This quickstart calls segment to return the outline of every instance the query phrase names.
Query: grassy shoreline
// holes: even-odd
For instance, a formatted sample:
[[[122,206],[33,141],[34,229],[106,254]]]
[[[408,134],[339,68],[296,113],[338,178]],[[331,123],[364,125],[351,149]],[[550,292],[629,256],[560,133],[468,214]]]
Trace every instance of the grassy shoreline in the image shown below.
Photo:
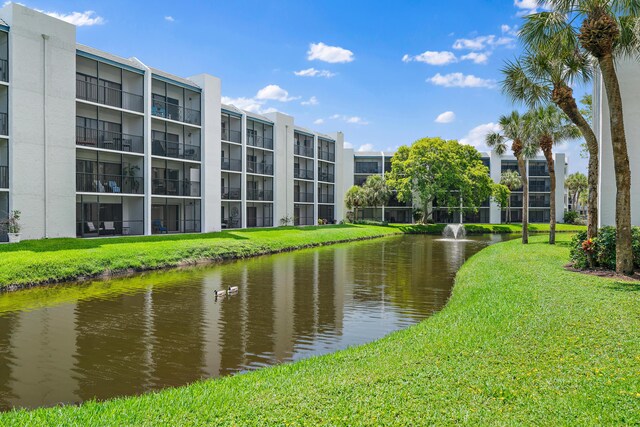
[[[443,311],[417,325],[362,346],[303,361],[135,397],[81,405],[0,414],[0,424],[15,425],[343,425],[485,424],[519,425],[634,425],[640,423],[640,371],[640,318],[632,314],[640,312],[639,285],[565,271],[569,236],[561,235],[557,246],[545,245],[545,236],[533,236],[531,245],[521,246],[517,240],[490,246],[468,260],[458,274],[452,298]]]
[[[0,291],[11,291],[29,287],[63,282],[80,281],[102,276],[109,277],[129,274],[137,272],[237,259],[330,244],[373,238],[402,233],[441,234],[445,226],[440,224],[420,226],[416,225],[395,224],[388,226],[366,225],[341,225],[314,227],[288,227],[226,231],[216,233],[107,238],[97,239],[76,239],[72,238],[26,241],[18,244],[0,245]],[[517,233],[520,229],[515,225],[483,225],[466,224],[468,234],[499,233]],[[548,232],[548,225],[536,224],[531,227],[532,232]],[[577,231],[585,227],[560,225],[559,231]]]

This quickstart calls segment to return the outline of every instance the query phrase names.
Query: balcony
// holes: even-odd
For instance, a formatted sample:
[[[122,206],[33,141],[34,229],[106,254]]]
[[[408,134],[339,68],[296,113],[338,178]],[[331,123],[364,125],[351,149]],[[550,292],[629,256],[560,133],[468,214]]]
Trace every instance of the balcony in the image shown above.
[[[336,180],[335,179],[334,174],[327,172],[318,171],[318,180],[320,181],[332,183]]]
[[[313,180],[314,178],[313,170],[299,169],[294,169],[294,178],[310,180]]]
[[[530,177],[541,176],[549,176],[549,172],[547,167],[545,163],[544,167],[543,165],[531,165],[529,168],[529,175]]]
[[[8,189],[9,187],[9,170],[8,166],[0,166],[0,188],[4,189]]]
[[[139,153],[144,153],[144,140],[142,136],[132,135],[89,128],[78,126],[76,128],[76,144],[82,146],[120,151]]]
[[[247,168],[246,172],[250,173],[268,175],[273,175],[274,171],[273,168],[273,164],[263,163],[265,162],[259,162],[247,161]]]
[[[247,200],[260,201],[273,201],[273,190],[251,189],[247,189]]]
[[[152,110],[151,114],[154,116],[190,124],[199,126],[201,123],[201,113],[200,111],[184,107],[176,104],[158,100],[152,100]]]
[[[334,202],[334,195],[330,194],[320,194],[318,197],[318,203],[331,204],[335,203]]]
[[[294,145],[294,154],[297,155],[313,158],[314,155],[312,147],[308,147],[300,145]]]
[[[295,217],[294,220],[294,224],[295,226],[314,225],[314,217],[312,216],[303,216],[299,217]]]
[[[8,135],[8,114],[6,113],[0,112],[0,135]]]
[[[242,170],[242,161],[239,159],[233,159],[226,157],[222,157],[221,160],[221,168],[222,170],[231,171],[241,172]]]
[[[320,160],[324,160],[332,162],[335,162],[335,153],[327,151],[319,151],[318,154],[318,156]]]
[[[152,145],[152,154],[156,156],[160,156],[186,160],[199,161],[201,160],[201,151],[200,146],[179,143],[179,142],[154,139]]]
[[[9,82],[9,65],[8,60],[4,59],[0,59],[0,81],[7,82]]]
[[[253,135],[252,137],[251,135],[247,137],[247,145],[253,146],[255,147],[268,149],[272,150],[273,148],[273,140],[274,139],[261,136]]]
[[[303,192],[299,192],[294,194],[294,202],[309,203],[313,203],[314,201],[314,192],[308,193]]]
[[[241,189],[238,187],[222,187],[222,193],[221,198],[225,200],[240,200],[241,198]]]
[[[240,131],[225,129],[223,128],[221,132],[221,136],[222,140],[228,141],[230,142],[241,143],[241,133]]]
[[[156,178],[152,180],[152,194],[155,195],[177,196],[188,197],[200,197],[200,183],[187,180],[161,179]]]
[[[144,100],[143,96],[104,86],[89,82],[82,79],[76,79],[76,97],[79,99],[109,106],[133,111],[142,113],[144,110]]]
[[[356,163],[355,172],[355,173],[360,174],[380,174],[381,172],[380,167],[376,165],[377,166],[364,165],[360,165]]]
[[[76,172],[76,191],[81,192],[119,194],[144,194],[144,181],[142,177],[135,177],[119,175],[111,175]]]

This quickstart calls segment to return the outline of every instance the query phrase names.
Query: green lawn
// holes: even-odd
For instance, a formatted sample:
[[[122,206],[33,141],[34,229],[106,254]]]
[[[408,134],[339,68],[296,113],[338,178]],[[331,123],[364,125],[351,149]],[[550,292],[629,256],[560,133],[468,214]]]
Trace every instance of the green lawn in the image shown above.
[[[62,281],[98,275],[107,272],[116,272],[130,270],[147,270],[206,261],[213,261],[251,256],[345,241],[377,237],[401,232],[391,227],[353,225],[337,225],[317,227],[284,227],[272,229],[253,229],[204,234],[88,239],[53,239],[28,241],[10,245],[0,245],[0,290],[11,285],[28,285]]]
[[[546,236],[534,236],[527,247],[514,240],[491,246],[470,259],[459,272],[451,301],[440,313],[412,327],[372,343],[333,354],[217,380],[205,381],[138,397],[73,406],[0,414],[0,425],[346,425],[418,425],[441,424],[496,425],[636,425],[640,423],[640,285],[567,272],[562,266],[567,262],[569,235],[560,235],[557,247],[544,244]]]

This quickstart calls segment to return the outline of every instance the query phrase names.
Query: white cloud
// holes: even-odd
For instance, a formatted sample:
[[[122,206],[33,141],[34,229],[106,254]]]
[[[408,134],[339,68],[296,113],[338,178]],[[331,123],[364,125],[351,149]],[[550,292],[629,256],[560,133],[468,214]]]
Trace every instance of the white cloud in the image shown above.
[[[325,123],[324,119],[320,118],[318,119],[316,119],[313,123],[313,124],[318,125],[324,124]]]
[[[320,70],[313,68],[310,68],[298,71],[294,71],[295,76],[310,77],[320,77],[329,78],[334,77],[337,73],[332,72],[328,70]]]
[[[346,63],[354,61],[354,54],[350,50],[335,46],[329,46],[321,42],[322,43],[311,43],[307,55],[307,60],[318,60],[330,63]]]
[[[451,111],[447,111],[442,113],[436,118],[435,122],[444,124],[453,122],[455,119],[455,113]]]
[[[481,151],[488,151],[489,149],[486,144],[486,137],[489,133],[493,132],[497,132],[501,130],[499,124],[491,122],[477,126],[472,129],[461,139],[458,141],[462,144],[470,145]]]
[[[164,19],[165,21],[170,22],[175,22],[175,21],[174,17],[170,16],[165,16]]]
[[[498,37],[494,35],[488,35],[486,36],[478,36],[474,38],[466,38],[458,39],[453,43],[453,48],[457,50],[485,50],[490,48],[494,48],[502,46],[505,46],[510,48],[515,47],[514,39],[510,37]]]
[[[439,73],[426,80],[437,86],[450,87],[456,87],[465,88],[469,87],[480,88],[491,88],[495,87],[495,81],[493,80],[480,78],[473,75],[466,75],[459,73],[452,73],[444,75]]]
[[[94,12],[89,10],[90,11],[78,12],[72,12],[67,14],[55,12],[43,12],[48,15],[62,20],[72,24],[80,27],[85,26],[89,26],[100,25],[104,24],[105,20]]]
[[[223,96],[221,100],[223,104],[230,104],[235,106],[243,110],[255,113],[261,113],[265,112],[262,107],[264,103],[253,98],[246,98],[244,97],[234,98]]]
[[[358,116],[351,116],[336,114],[335,114],[330,117],[330,119],[335,120],[340,120],[345,122],[349,124],[367,125],[370,123]]]
[[[545,3],[542,7],[537,0],[514,0],[514,6],[520,11],[516,14],[519,16],[525,16],[531,14],[538,13],[544,10],[548,10],[550,7]]]
[[[405,54],[402,59],[403,62],[409,62],[413,61],[426,63],[430,65],[445,65],[453,63],[457,61],[457,59],[454,53],[447,51],[426,51],[422,53],[414,56],[412,56]]]
[[[473,62],[476,64],[487,64],[489,59],[490,54],[489,52],[481,53],[475,52],[471,52],[461,57],[462,60],[468,60]]]
[[[374,151],[374,147],[373,144],[363,144],[356,150],[359,152],[363,152]]]
[[[299,99],[299,97],[290,97],[288,92],[279,86],[271,84],[259,90],[256,95],[255,99],[260,100],[275,100],[283,102],[288,102],[294,100]]]
[[[507,24],[503,24],[502,26],[501,24],[501,30],[503,34],[507,34],[516,37],[514,36],[518,36],[518,28],[517,26],[513,26],[513,27]]]
[[[314,106],[319,104],[319,102],[315,96],[311,96],[308,101],[303,101],[302,100],[301,105],[310,106]]]

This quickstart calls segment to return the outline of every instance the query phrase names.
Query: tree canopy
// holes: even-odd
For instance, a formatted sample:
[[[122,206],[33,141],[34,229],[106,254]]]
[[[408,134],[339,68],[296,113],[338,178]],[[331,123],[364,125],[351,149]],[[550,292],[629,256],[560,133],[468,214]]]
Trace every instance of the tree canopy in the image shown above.
[[[440,138],[424,138],[414,142],[411,146],[401,146],[391,160],[391,171],[387,173],[387,185],[397,191],[398,200],[405,203],[413,198],[423,207],[423,220],[430,218],[434,201],[439,206],[450,207],[453,211],[460,210],[462,200],[463,210],[474,211],[491,196],[493,187],[488,168],[482,162],[480,153],[472,146],[461,144],[454,140],[444,140]]]

